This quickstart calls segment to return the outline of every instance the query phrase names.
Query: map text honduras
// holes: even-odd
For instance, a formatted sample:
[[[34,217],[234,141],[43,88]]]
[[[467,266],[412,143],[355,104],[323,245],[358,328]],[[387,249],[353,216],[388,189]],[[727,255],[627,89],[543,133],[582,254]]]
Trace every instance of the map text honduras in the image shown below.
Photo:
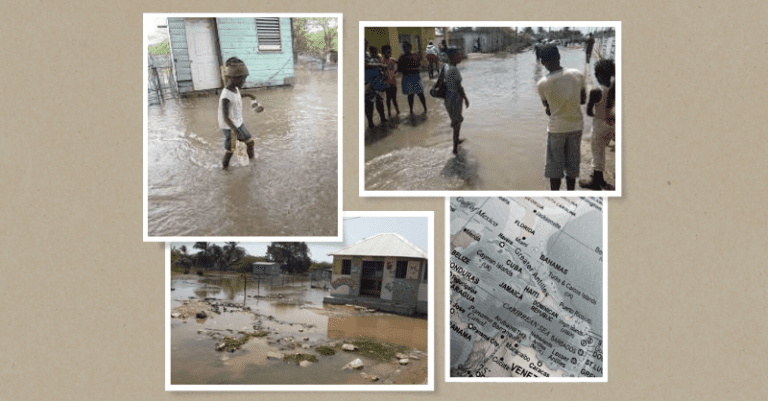
[[[450,266],[449,293],[450,377],[603,377],[603,198],[512,198],[500,197],[480,198],[450,197]]]

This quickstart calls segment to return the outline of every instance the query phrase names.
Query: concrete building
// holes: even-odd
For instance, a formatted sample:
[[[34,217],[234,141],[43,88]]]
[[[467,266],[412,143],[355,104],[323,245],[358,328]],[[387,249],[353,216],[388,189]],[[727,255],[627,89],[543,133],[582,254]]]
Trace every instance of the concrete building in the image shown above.
[[[413,46],[413,53],[415,53],[423,60],[426,56],[426,47],[431,40],[436,47],[437,45],[434,27],[365,27],[365,37],[369,42],[369,46],[376,46],[381,54],[382,45],[389,44],[392,48],[392,58],[397,59],[403,54],[402,43],[408,41]]]
[[[225,61],[231,57],[237,57],[244,61],[249,70],[249,75],[244,86],[246,88],[292,84],[295,78],[293,43],[291,19],[275,17],[263,18],[186,18],[174,17],[168,19],[168,25],[173,67],[180,94],[198,91],[217,89],[224,87],[224,79],[222,71]]]
[[[466,57],[470,53],[493,53],[507,51],[515,43],[516,33],[512,30],[508,28],[483,27],[470,30],[466,30],[451,31],[450,36],[449,45],[455,47],[459,48],[462,57]]]
[[[386,311],[404,314],[428,313],[428,257],[427,253],[398,234],[390,233],[381,233],[328,254],[334,257],[334,264],[331,285],[331,296],[324,299],[324,303],[341,304],[352,303]]]

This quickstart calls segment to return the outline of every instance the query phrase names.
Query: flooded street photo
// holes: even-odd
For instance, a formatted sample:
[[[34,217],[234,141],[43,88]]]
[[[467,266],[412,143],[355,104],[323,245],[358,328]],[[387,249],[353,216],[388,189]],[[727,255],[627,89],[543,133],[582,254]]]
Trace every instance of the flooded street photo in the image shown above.
[[[281,277],[269,282],[249,279],[245,290],[243,276],[226,274],[220,278],[214,273],[209,277],[178,275],[171,280],[171,384],[421,384],[427,380],[428,332],[426,319],[396,315],[350,305],[323,305],[323,298],[328,295],[329,283],[294,277]],[[347,365],[359,359],[361,367],[351,368]],[[397,362],[396,356],[408,358],[407,364]],[[353,351],[343,350],[346,345],[355,346]]]
[[[295,85],[242,91],[254,95],[265,110],[257,114],[246,106],[243,112],[244,122],[255,141],[255,157],[250,161],[245,153],[245,145],[240,141],[228,170],[222,170],[222,158],[225,152],[223,136],[217,124],[218,93],[208,93],[180,99],[170,99],[161,104],[150,106],[148,112],[147,157],[148,235],[157,236],[337,236],[339,223],[338,208],[338,149],[339,143],[338,120],[338,70],[297,64]]]
[[[365,191],[513,190],[549,190],[549,181],[544,175],[546,155],[548,117],[537,89],[537,82],[548,74],[547,69],[538,61],[531,45],[516,52],[504,51],[482,53],[459,49],[468,52],[457,66],[462,78],[461,84],[470,102],[470,108],[464,107],[460,132],[461,144],[456,155],[452,151],[453,139],[451,121],[444,105],[444,100],[430,96],[428,91],[437,83],[437,72],[432,79],[424,70],[427,63],[422,60],[422,77],[427,109],[426,114],[418,97],[414,99],[413,114],[409,114],[408,99],[402,92],[401,75],[397,74],[397,98],[400,114],[392,107],[392,117],[382,124],[378,113],[374,112],[375,127],[365,129]],[[592,70],[597,57],[586,63],[584,48],[579,45],[559,46],[562,67],[578,69],[586,77],[587,93],[597,85]],[[591,160],[592,117],[586,115],[586,105],[582,105],[583,120],[580,177],[589,177],[592,171]],[[409,32],[421,29],[420,35],[434,35],[431,28],[367,28],[366,39],[380,45],[394,35],[378,35],[377,31],[385,29]],[[612,142],[607,151],[606,176],[614,180],[615,146]],[[451,31],[451,44],[457,43],[459,34]],[[409,37],[419,39],[414,32]]]

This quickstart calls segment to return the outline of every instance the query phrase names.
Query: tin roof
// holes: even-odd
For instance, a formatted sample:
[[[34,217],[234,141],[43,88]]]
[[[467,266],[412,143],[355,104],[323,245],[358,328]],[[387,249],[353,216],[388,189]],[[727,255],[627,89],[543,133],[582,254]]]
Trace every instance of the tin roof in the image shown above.
[[[398,234],[394,233],[381,233],[368,238],[361,240],[354,244],[346,246],[328,254],[328,255],[351,256],[380,256],[403,257],[422,258],[427,259],[427,253]]]
[[[278,263],[274,262],[255,262],[251,264],[253,265],[251,266],[269,266],[278,265]]]

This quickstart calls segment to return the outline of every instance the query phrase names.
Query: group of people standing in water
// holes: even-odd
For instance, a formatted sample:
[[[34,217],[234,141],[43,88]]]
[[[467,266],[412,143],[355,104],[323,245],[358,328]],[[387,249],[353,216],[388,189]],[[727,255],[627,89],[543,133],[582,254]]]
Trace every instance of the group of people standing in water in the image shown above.
[[[613,186],[605,181],[605,149],[615,136],[615,65],[613,59],[604,59],[597,62],[594,67],[595,77],[599,85],[591,89],[587,97],[585,74],[578,69],[564,68],[560,65],[560,55],[556,43],[533,47],[538,61],[550,72],[537,82],[536,87],[548,117],[545,175],[549,180],[551,190],[560,190],[562,178],[566,178],[566,188],[573,191],[580,171],[581,153],[581,140],[584,120],[581,106],[586,104],[587,115],[594,118],[591,144],[593,172],[590,177],[579,181],[581,188],[596,190],[614,190]],[[402,91],[408,98],[410,113],[413,114],[415,96],[419,96],[425,115],[427,110],[423,81],[421,77],[421,60],[408,41],[402,43],[403,54],[394,61],[390,44],[382,46],[382,54],[366,40],[365,65],[365,111],[369,128],[374,128],[373,109],[377,109],[382,123],[386,123],[382,93],[386,93],[387,115],[392,118],[391,107],[395,108],[396,115],[400,113],[397,101],[397,75],[402,74],[401,83]],[[459,144],[464,141],[460,137],[460,130],[463,119],[463,107],[469,107],[469,100],[462,84],[462,78],[457,66],[461,60],[459,49],[446,46],[444,40],[439,50],[430,42],[426,48],[429,76],[445,86],[444,103],[453,132],[453,153],[457,154]],[[588,66],[594,40],[590,37],[586,44],[586,61]]]
[[[401,43],[403,54],[396,60],[392,58],[392,47],[387,44],[382,47],[380,55],[378,47],[370,46],[366,38],[365,43],[365,111],[369,129],[374,129],[373,114],[374,106],[378,112],[382,124],[387,121],[382,93],[386,95],[387,116],[392,119],[392,107],[393,105],[397,116],[400,112],[397,100],[397,75],[401,74],[401,86],[403,94],[407,96],[410,114],[414,114],[414,98],[418,96],[425,115],[427,111],[426,98],[424,94],[424,83],[420,74],[422,61],[418,54],[414,53],[411,45],[407,40]],[[459,144],[463,141],[459,138],[462,116],[462,104],[469,108],[469,101],[461,83],[461,75],[456,65],[462,60],[458,49],[450,47],[443,41],[439,50],[430,42],[426,49],[429,75],[430,79],[442,79],[446,90],[444,102],[453,130],[453,154],[457,153]],[[437,73],[442,60],[443,68]]]

